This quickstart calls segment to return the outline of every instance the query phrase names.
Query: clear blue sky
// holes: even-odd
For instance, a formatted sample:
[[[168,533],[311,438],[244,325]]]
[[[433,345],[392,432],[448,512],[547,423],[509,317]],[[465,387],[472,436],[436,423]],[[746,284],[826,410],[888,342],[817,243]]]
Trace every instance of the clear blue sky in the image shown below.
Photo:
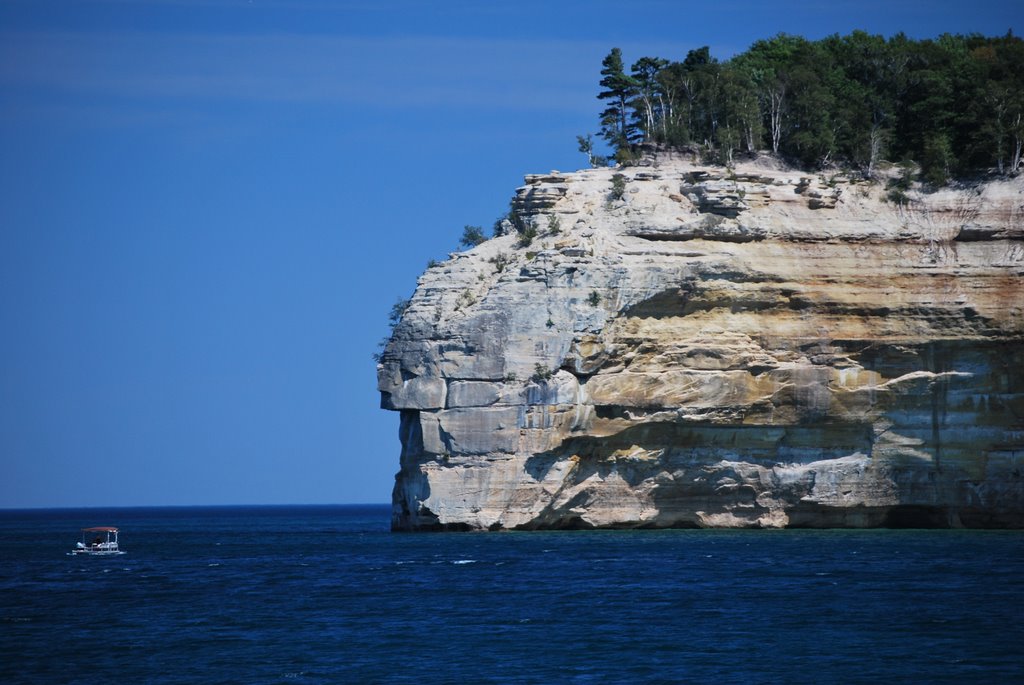
[[[886,36],[901,30],[918,39],[946,32],[1019,33],[1023,5],[1018,1],[873,0],[669,2],[326,0],[0,0],[0,465],[0,507],[387,502],[398,462],[397,414],[379,410],[372,353],[387,329],[387,310],[398,297],[410,295],[426,262],[455,248],[464,224],[492,225],[525,173],[581,167],[574,135],[595,130],[599,62],[612,46],[622,47],[627,65],[644,54],[677,59],[705,43],[722,59],[780,31],[818,38],[859,28]]]

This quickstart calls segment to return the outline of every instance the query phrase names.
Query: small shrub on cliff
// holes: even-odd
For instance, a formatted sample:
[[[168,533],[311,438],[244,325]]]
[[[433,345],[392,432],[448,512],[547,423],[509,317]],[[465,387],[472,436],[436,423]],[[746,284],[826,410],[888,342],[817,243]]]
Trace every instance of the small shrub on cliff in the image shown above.
[[[456,303],[456,309],[460,309],[464,307],[470,307],[476,303],[476,297],[469,289],[465,289],[460,295]]]
[[[553,214],[548,217],[548,233],[554,235],[560,234],[561,230],[561,225],[559,217]]]
[[[901,205],[909,204],[910,198],[904,191],[897,189],[889,191],[885,196],[887,200],[896,204]]]
[[[389,315],[389,325],[390,331],[389,335],[378,342],[378,351],[372,354],[372,358],[376,363],[380,363],[383,357],[383,353],[393,334],[395,329],[400,322],[410,304],[410,300],[405,298],[399,298],[392,306]]]
[[[517,243],[519,247],[525,247],[529,246],[537,235],[537,230],[531,225],[527,225],[520,233],[519,238]]]
[[[513,201],[510,201],[510,207],[507,216],[507,220],[511,223],[515,230],[521,233],[526,229],[526,223],[513,206]]]
[[[886,185],[887,190],[886,199],[891,202],[902,205],[910,203],[910,198],[907,193],[913,185],[914,169],[911,164],[901,164],[901,170],[900,175],[889,180]]]
[[[623,198],[626,186],[626,179],[624,175],[617,173],[612,176],[612,189],[609,196],[611,200],[615,201]]]
[[[513,228],[506,215],[502,215],[495,220],[492,230],[494,237],[500,237],[505,235],[510,232]]]
[[[400,298],[393,304],[389,314],[389,323],[392,329],[399,324],[410,304],[410,300],[406,298]]]
[[[596,307],[600,304],[601,300],[601,295],[595,290],[590,293],[586,301],[592,306]]]
[[[549,380],[553,377],[554,373],[552,370],[540,363],[535,364],[535,372],[530,378],[531,381],[537,383]]]
[[[460,240],[460,245],[466,247],[471,248],[479,245],[486,241],[486,238],[481,227],[472,225],[466,225],[464,228],[463,234]]]
[[[501,273],[512,261],[508,254],[504,253],[499,253],[488,260],[493,264],[497,273]]]
[[[372,354],[372,358],[375,363],[380,363],[382,360],[384,351],[387,345],[391,338],[385,337],[380,340],[377,344],[378,350]]]

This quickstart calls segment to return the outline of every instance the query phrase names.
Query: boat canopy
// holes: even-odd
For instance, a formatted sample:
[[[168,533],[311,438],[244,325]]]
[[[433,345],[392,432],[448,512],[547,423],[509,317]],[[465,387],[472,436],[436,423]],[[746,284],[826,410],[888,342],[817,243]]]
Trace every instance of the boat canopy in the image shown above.
[[[118,528],[112,527],[100,526],[102,527],[91,527],[82,529],[83,532],[118,532]]]

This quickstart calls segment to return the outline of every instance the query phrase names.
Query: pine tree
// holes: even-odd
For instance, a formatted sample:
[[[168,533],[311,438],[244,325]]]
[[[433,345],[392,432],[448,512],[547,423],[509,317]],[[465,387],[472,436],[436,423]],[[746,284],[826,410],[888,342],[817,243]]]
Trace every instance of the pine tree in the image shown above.
[[[602,62],[600,87],[605,88],[597,95],[598,99],[609,101],[608,107],[601,113],[601,133],[607,142],[619,151],[628,150],[635,137],[635,126],[629,119],[629,104],[635,94],[637,85],[634,79],[625,74],[620,48],[613,48]]]

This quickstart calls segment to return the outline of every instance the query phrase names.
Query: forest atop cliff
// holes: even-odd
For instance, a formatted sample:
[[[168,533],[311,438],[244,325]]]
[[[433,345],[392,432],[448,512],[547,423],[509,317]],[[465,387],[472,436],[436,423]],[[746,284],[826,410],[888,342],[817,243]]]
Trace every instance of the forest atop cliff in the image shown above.
[[[1024,133],[1024,41],[1010,32],[1001,37],[945,34],[935,39],[913,40],[900,33],[888,39],[858,31],[845,36],[834,35],[818,41],[782,34],[755,43],[746,51],[722,62],[714,58],[707,47],[691,50],[681,62],[643,56],[626,71],[620,49],[613,48],[602,63],[599,98],[608,104],[600,116],[601,135],[613,149],[616,161],[630,163],[641,142],[700,149],[714,161],[730,164],[734,155],[768,149],[805,167],[849,166],[870,176],[881,159],[917,162],[923,180],[937,187],[952,178],[987,173],[1014,174],[1020,171]],[[590,136],[580,138],[581,148],[597,163]]]

